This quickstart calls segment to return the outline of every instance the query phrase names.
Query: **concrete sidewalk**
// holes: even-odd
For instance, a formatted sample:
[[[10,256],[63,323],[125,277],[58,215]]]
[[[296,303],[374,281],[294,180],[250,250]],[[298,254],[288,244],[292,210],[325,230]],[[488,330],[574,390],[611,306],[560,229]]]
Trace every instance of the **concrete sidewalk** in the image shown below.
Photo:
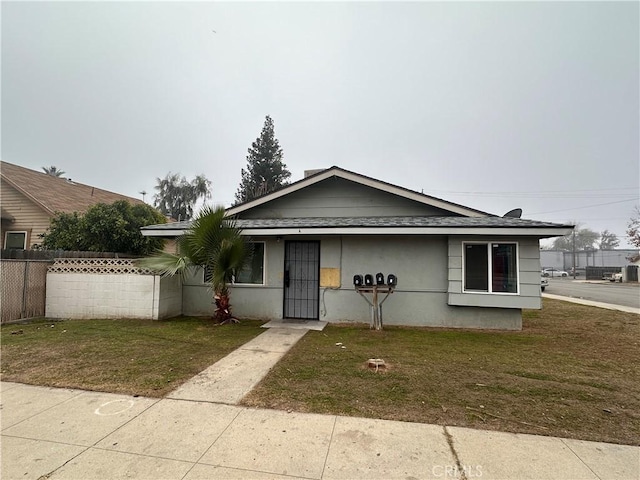
[[[640,448],[548,437],[389,421],[255,409],[199,401],[149,398],[33,386],[0,382],[2,401],[2,479],[163,479],[210,479],[225,478],[248,479],[468,479],[594,479],[637,480],[640,476]]]

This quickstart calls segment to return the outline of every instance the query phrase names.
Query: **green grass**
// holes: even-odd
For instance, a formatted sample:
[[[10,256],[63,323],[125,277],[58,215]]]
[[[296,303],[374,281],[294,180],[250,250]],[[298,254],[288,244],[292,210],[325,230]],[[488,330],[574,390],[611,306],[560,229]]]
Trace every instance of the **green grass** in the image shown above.
[[[116,320],[69,320],[53,322],[41,320],[23,324],[3,325],[0,330],[2,356],[1,377],[3,381],[13,381],[32,384],[161,397],[204,369],[263,331],[258,321],[246,321],[236,325],[217,326],[207,319],[181,317],[163,321],[122,319]]]
[[[475,331],[420,328],[386,327],[383,332],[372,331],[365,325],[330,325],[322,332],[309,332],[242,403],[253,406],[462,426],[633,444],[640,440],[640,316],[544,299],[544,310],[524,312],[522,332]],[[390,367],[376,373],[364,365],[368,358],[382,358]],[[340,341],[346,348],[335,346]]]

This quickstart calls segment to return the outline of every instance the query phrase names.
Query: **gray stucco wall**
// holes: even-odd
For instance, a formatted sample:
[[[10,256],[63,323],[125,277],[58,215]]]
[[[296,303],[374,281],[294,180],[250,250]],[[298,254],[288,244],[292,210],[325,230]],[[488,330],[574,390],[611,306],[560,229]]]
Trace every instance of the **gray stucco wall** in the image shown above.
[[[451,246],[448,237],[402,236],[345,236],[333,237],[294,238],[296,240],[321,240],[320,268],[340,269],[340,287],[320,287],[320,319],[335,322],[370,322],[370,310],[368,304],[352,287],[353,274],[395,273],[398,278],[398,288],[383,304],[384,324],[484,328],[521,329],[521,312],[519,308],[496,308],[505,302],[485,307],[472,306],[464,307],[449,304],[450,274],[448,256]],[[283,317],[283,273],[285,240],[267,239],[265,247],[266,264],[265,271],[266,284],[259,286],[234,286],[231,290],[231,300],[236,316],[267,319]],[[202,272],[197,277],[186,281],[183,290],[183,312],[187,315],[210,315],[213,310],[210,290],[202,282]]]
[[[169,318],[180,315],[182,312],[182,287],[181,280],[179,276],[173,277],[160,277],[159,281],[158,308],[157,318],[162,319]]]
[[[321,319],[334,322],[347,321],[370,322],[370,309],[366,301],[357,294],[352,285],[353,274],[395,273],[398,278],[398,288],[383,303],[383,322],[389,325],[409,325],[521,329],[521,310],[497,308],[458,308],[447,304],[448,271],[447,267],[448,237],[403,236],[389,237],[353,236],[335,240],[332,246],[335,251],[329,260],[325,259],[322,266],[341,268],[341,286],[340,290],[328,289],[321,294]],[[342,255],[334,253],[340,251],[340,242]]]
[[[308,217],[338,217],[371,216],[435,215],[453,215],[446,211],[362,185],[354,183],[344,179],[334,177],[296,192],[290,194],[283,198],[274,200],[263,206],[255,207],[248,211],[241,214],[240,218],[285,218]]]

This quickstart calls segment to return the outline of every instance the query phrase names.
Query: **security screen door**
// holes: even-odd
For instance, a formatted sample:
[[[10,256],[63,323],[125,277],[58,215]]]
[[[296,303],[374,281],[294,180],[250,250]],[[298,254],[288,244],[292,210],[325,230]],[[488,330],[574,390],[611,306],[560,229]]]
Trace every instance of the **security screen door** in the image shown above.
[[[320,250],[320,243],[316,241],[286,241],[285,246],[284,287],[284,318],[305,319],[319,319],[319,278],[320,264],[319,260]]]

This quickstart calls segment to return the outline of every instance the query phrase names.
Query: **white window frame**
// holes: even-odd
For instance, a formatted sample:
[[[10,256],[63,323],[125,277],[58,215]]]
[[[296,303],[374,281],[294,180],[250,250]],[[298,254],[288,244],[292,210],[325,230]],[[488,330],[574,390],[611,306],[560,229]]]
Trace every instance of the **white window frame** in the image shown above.
[[[9,234],[24,234],[23,250],[26,250],[27,245],[28,231],[20,231],[14,230],[16,231],[7,231],[5,232],[4,245],[4,249],[7,249],[7,242]]]
[[[239,283],[235,282],[235,275],[232,279],[231,285],[236,286],[247,286],[251,287],[258,286],[262,286],[266,285],[266,266],[267,248],[266,241],[252,241],[248,243],[255,244],[259,243],[263,244],[263,262],[262,269],[263,273],[262,278],[262,283]],[[210,283],[206,281],[206,266],[202,266],[202,283],[206,284]]]
[[[470,294],[493,295],[500,295],[515,296],[520,295],[520,279],[519,256],[519,242],[515,241],[462,241],[462,292]],[[492,258],[492,245],[496,245],[494,244],[502,245],[506,244],[515,245],[516,269],[516,292],[492,292],[493,279]],[[487,263],[488,289],[487,291],[477,290],[466,290],[466,261],[465,246],[467,245],[486,245],[488,250]]]

